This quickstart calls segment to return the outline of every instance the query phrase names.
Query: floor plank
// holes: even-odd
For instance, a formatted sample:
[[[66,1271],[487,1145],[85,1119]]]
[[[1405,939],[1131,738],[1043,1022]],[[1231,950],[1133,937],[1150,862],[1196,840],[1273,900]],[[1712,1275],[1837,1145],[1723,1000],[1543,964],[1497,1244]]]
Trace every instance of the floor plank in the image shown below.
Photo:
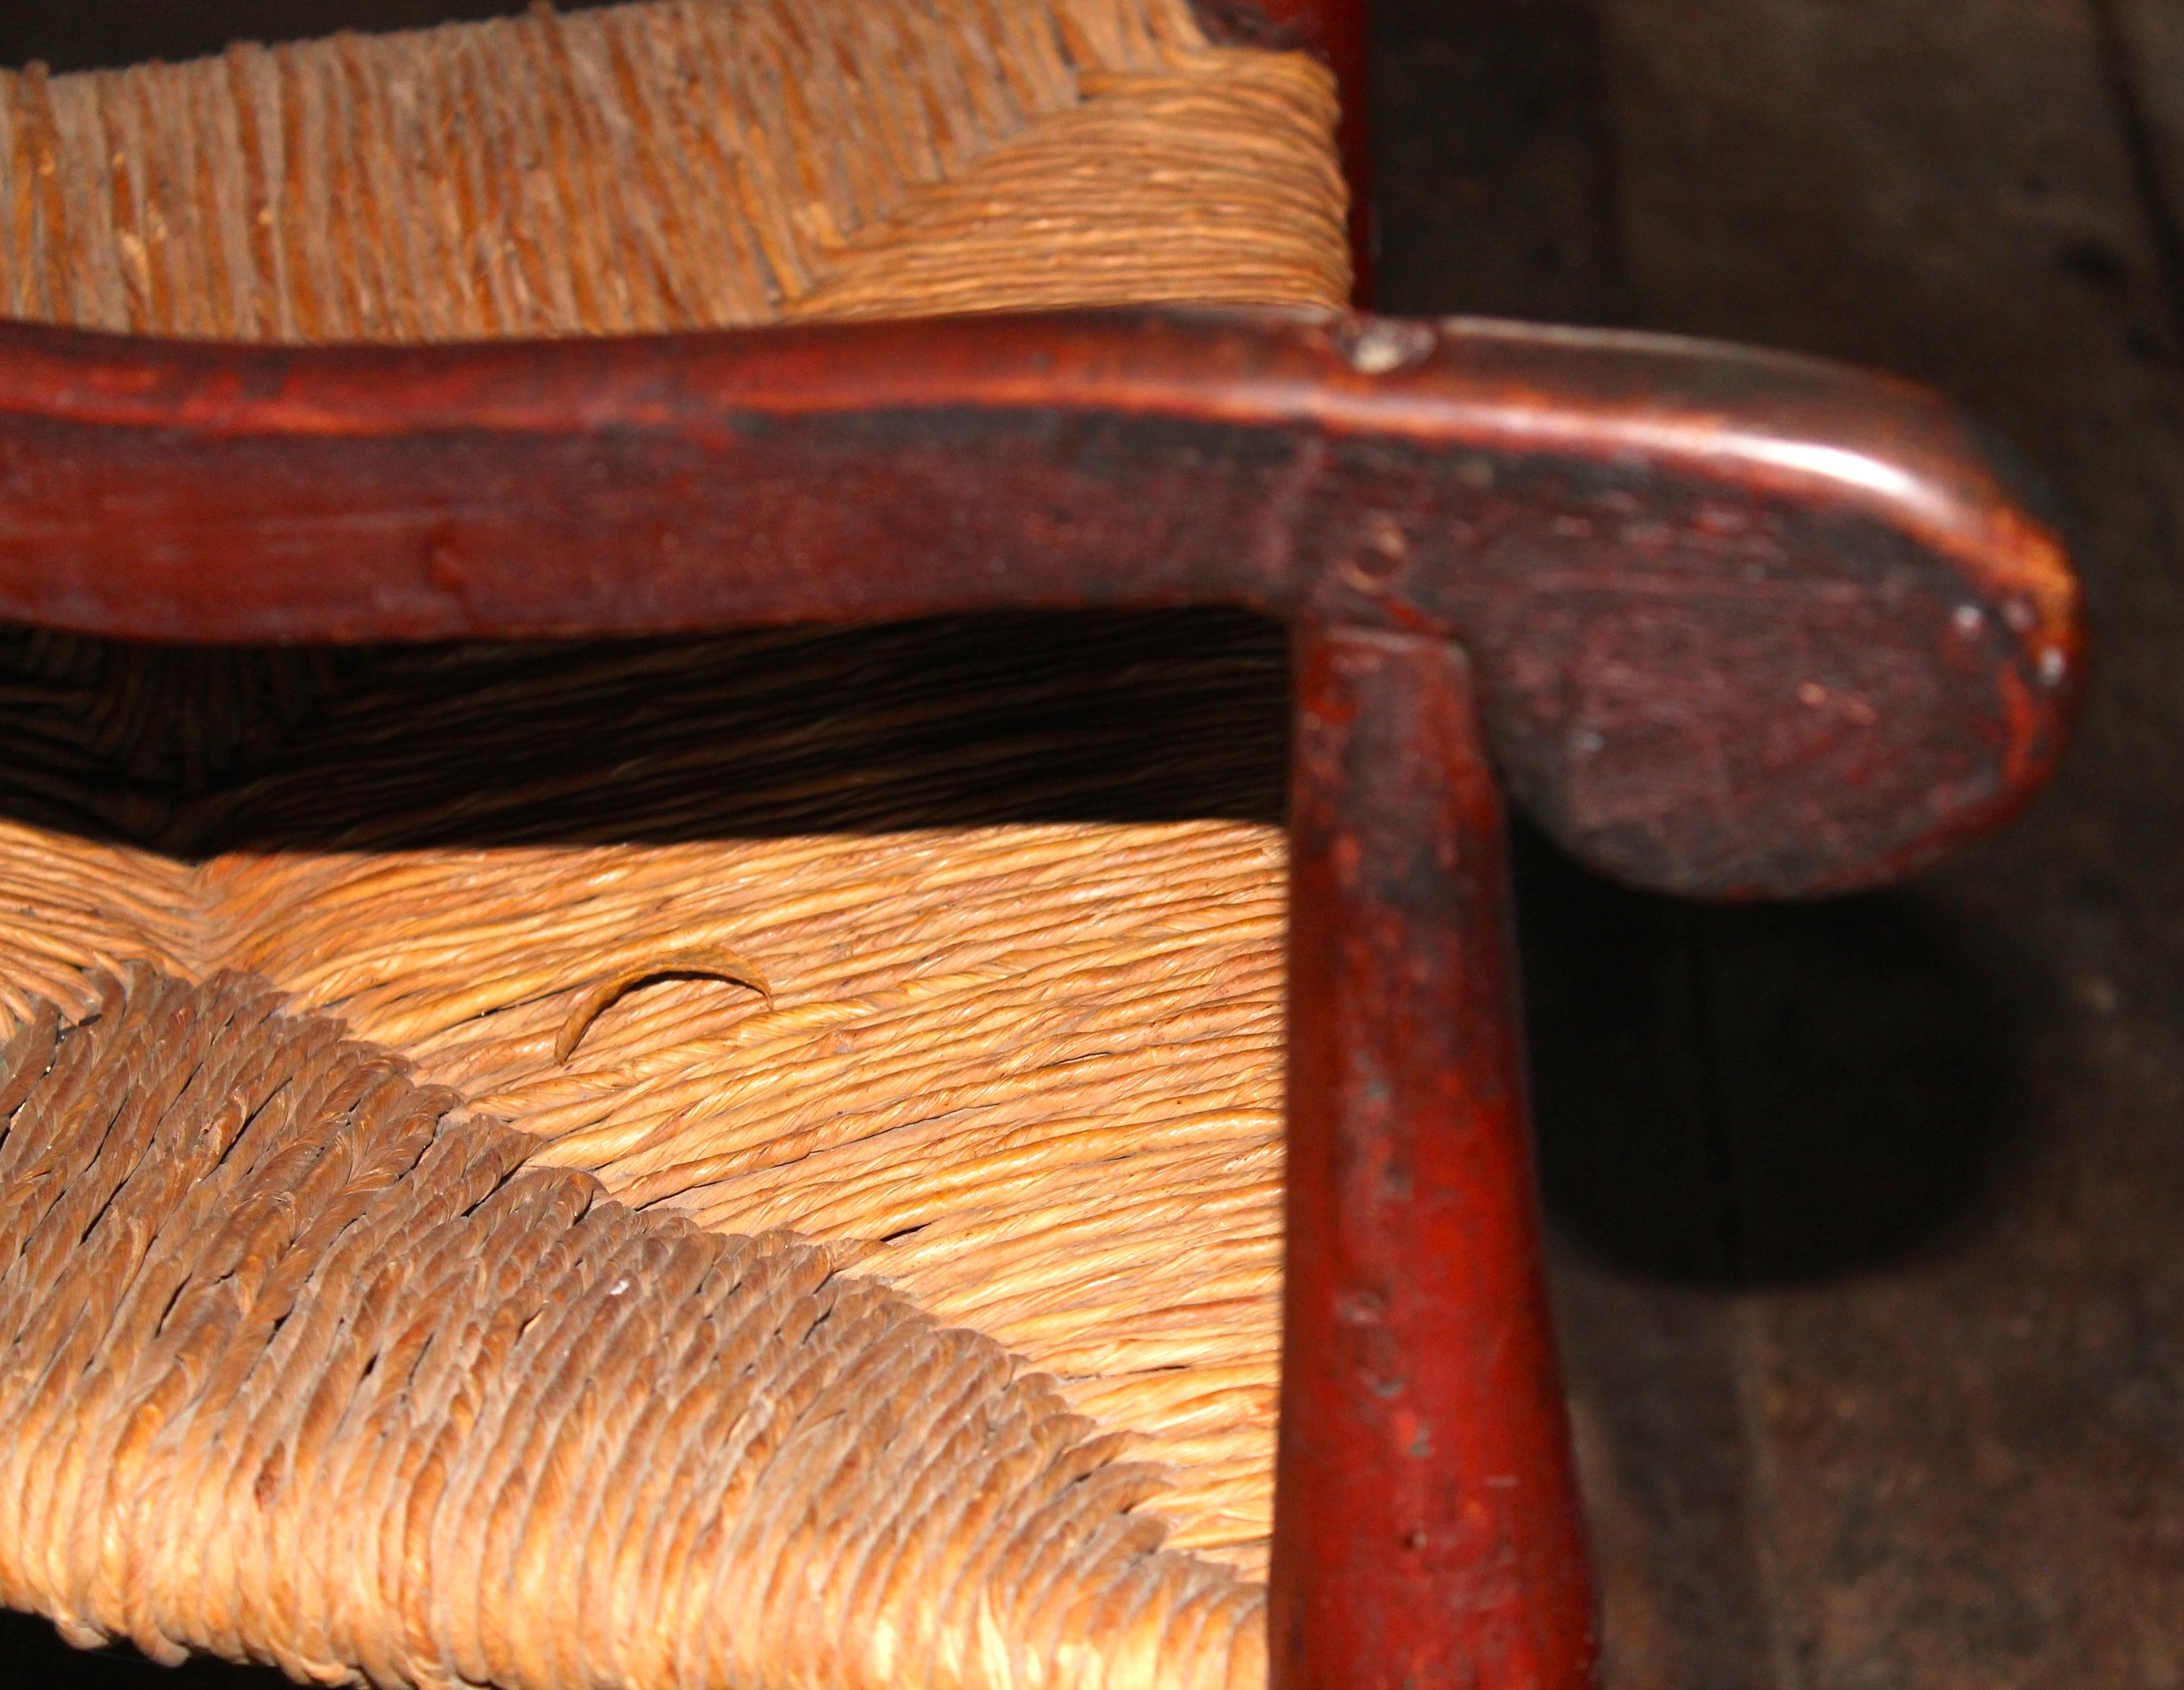
[[[2090,8],[2030,1],[1819,0],[1610,0],[1626,249],[1646,321],[1857,358],[1932,380],[1981,409],[2055,476],[2076,512],[2101,650],[2081,743],[2059,786],[2004,837],[1871,913],[1880,944],[1926,958],[1927,990],[1879,1009],[1855,1001],[1864,973],[1841,964],[1839,918],[1769,936],[1747,918],[1714,918],[1713,1047],[1750,1269],[1778,1283],[1750,1298],[1760,1503],[1776,1581],[1788,1690],[2184,1683],[2184,888],[2176,746],[2184,727],[2184,572],[2178,568],[2184,409],[2164,264]],[[1878,1238],[1871,1252],[1813,1258],[1814,1171],[1832,1161],[1837,1193],[1896,1207],[1903,1134],[1925,1132],[1970,1174],[1926,1234]],[[1926,1051],[1992,1083],[1897,1093],[1891,1042],[1908,1018]],[[1924,1006],[1948,997],[1958,1026]]]
[[[2184,11],[2169,0],[2086,0],[2099,34],[2111,94],[2137,172],[2140,197],[2147,205],[2157,254],[2175,311],[2184,315]]]

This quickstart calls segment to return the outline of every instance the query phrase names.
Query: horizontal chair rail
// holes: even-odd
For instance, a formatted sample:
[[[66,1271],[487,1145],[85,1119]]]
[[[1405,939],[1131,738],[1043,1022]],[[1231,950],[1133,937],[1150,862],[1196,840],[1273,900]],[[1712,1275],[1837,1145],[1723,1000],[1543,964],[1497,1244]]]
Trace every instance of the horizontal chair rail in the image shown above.
[[[874,621],[1002,608],[1239,604],[1295,622],[1452,637],[1471,650],[1495,752],[1514,791],[1565,844],[1613,873],[1671,890],[1713,895],[1802,893],[1883,879],[2000,817],[2039,783],[2059,750],[2079,671],[2075,597],[2056,533],[1947,406],[1917,388],[1812,361],[1652,337],[1472,323],[1167,310],[839,325],[655,338],[406,348],[270,348],[149,341],[19,325],[0,326],[0,616],[131,639],[281,643],[652,633],[807,621]]]

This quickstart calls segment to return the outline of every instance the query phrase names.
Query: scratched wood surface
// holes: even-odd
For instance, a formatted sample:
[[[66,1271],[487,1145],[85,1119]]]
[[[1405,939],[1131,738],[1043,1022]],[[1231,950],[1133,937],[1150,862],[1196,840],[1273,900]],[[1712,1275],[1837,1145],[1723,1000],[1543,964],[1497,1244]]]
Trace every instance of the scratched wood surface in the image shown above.
[[[1606,1589],[1612,1690],[2184,1685],[2184,388],[2179,388],[2176,182],[2184,179],[2184,50],[2170,0],[1382,0],[1383,304],[1737,334],[1899,367],[1980,405],[2063,484],[2080,514],[2102,660],[2081,745],[2059,788],[2008,836],[1902,894],[1786,912],[1714,914],[1615,892],[1578,876],[1533,843],[1522,854],[1557,1288]],[[272,1675],[203,1665],[175,1676],[125,1656],[76,1657],[35,1626],[0,1631],[0,1662],[67,1686],[269,1686]],[[99,37],[61,8],[0,30],[75,31],[95,63]],[[143,19],[202,28],[206,5],[162,0]]]

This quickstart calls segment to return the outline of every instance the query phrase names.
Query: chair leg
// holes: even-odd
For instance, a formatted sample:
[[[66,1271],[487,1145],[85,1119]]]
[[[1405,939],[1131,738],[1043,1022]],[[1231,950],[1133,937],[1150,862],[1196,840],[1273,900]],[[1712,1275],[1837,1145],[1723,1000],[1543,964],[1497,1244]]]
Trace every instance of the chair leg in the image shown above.
[[[1433,637],[1306,627],[1299,631],[1291,823],[1286,1272],[1282,1403],[1271,1597],[1273,1690],[1578,1690],[1594,1682],[1596,1622],[1541,1265],[1500,806],[1461,649]]]

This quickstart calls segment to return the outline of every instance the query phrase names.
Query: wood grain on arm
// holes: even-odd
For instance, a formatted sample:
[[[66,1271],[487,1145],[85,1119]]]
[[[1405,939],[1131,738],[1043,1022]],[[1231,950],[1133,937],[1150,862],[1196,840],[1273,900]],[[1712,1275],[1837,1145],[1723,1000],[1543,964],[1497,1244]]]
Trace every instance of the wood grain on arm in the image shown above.
[[[1708,895],[1799,893],[1868,884],[1903,871],[2005,815],[2040,784],[2060,751],[2080,668],[2075,592],[2056,531],[1949,408],[1919,389],[1825,364],[1658,338],[1505,326],[1233,311],[967,318],[616,340],[405,348],[281,349],[138,340],[21,326],[0,326],[0,616],[86,632],[163,640],[309,642],[649,633],[819,620],[872,621],[1009,606],[1242,605],[1297,622],[1447,634],[1470,650],[1494,750],[1515,795],[1574,851],[1631,881]]]

